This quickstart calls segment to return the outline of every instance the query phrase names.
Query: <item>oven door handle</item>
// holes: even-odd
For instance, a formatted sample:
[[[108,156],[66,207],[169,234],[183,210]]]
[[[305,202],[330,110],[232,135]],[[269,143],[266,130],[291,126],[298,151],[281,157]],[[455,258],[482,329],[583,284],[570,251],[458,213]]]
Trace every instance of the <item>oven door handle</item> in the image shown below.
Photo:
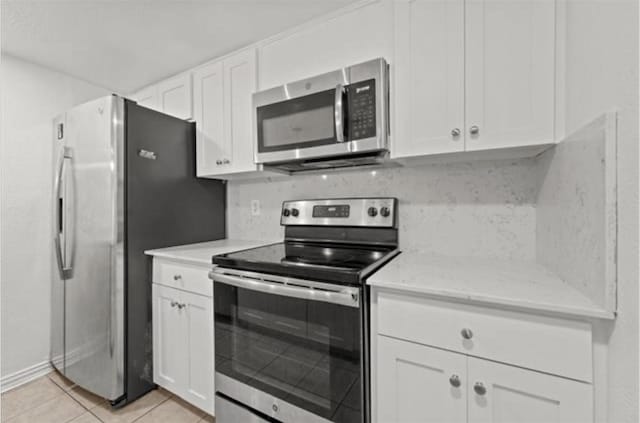
[[[325,302],[357,308],[360,304],[360,297],[358,288],[346,287],[341,287],[344,289],[333,291],[322,289],[317,289],[313,287],[302,287],[297,284],[293,285],[285,283],[267,281],[251,278],[240,277],[212,271],[209,274],[209,278],[216,282],[234,286],[245,289],[283,296],[315,301]]]

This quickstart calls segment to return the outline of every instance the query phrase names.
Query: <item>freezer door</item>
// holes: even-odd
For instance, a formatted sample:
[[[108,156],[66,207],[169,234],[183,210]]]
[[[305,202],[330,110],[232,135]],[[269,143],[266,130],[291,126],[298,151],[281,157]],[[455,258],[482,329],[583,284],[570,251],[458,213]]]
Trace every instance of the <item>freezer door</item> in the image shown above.
[[[115,400],[124,394],[124,335],[123,331],[124,301],[123,220],[123,190],[124,170],[122,157],[124,140],[123,99],[110,95],[79,106],[66,113],[65,138],[65,151],[68,158],[65,186],[64,211],[66,224],[63,251],[65,269],[64,296],[64,374],[78,385],[104,398]]]

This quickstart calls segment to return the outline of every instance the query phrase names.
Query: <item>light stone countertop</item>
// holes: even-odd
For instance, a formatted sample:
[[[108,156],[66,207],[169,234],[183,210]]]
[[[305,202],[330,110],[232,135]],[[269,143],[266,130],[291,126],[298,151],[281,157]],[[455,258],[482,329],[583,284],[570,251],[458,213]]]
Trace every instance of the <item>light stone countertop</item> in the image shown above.
[[[145,251],[145,254],[153,256],[185,262],[193,264],[205,265],[210,267],[212,263],[211,259],[213,255],[228,253],[262,246],[272,244],[279,241],[274,240],[268,241],[225,239],[220,240],[156,249]]]
[[[367,280],[367,284],[374,287],[391,289],[412,294],[421,294],[440,299],[460,300],[497,306],[504,306],[576,317],[593,317],[603,319],[615,319],[615,314],[597,305],[589,298],[562,280],[552,272],[539,264],[523,261],[469,257],[447,257],[416,251],[406,251],[398,255]]]

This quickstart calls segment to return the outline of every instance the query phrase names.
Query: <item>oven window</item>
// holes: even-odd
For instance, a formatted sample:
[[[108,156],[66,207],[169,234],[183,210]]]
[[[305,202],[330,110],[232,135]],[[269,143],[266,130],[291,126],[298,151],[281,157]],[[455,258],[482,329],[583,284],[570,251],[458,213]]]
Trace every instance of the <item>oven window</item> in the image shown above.
[[[334,422],[362,422],[361,333],[361,309],[328,303],[288,297],[254,291],[215,282],[215,337],[216,371],[225,375]]]
[[[317,93],[257,108],[258,134],[258,151],[263,152],[287,150],[336,143],[334,120],[334,101],[335,89]]]

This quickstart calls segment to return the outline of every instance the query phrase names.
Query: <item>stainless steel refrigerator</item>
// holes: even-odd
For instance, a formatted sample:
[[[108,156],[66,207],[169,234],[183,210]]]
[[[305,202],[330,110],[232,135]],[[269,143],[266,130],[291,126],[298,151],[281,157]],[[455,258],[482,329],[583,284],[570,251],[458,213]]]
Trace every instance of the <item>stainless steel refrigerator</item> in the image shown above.
[[[144,255],[144,250],[223,238],[225,234],[225,186],[222,182],[195,178],[195,124],[148,109],[121,97],[113,95],[95,100],[69,110],[54,120],[53,237],[51,360],[53,366],[78,385],[110,401],[115,406],[126,404],[154,388],[152,377],[151,259]]]

